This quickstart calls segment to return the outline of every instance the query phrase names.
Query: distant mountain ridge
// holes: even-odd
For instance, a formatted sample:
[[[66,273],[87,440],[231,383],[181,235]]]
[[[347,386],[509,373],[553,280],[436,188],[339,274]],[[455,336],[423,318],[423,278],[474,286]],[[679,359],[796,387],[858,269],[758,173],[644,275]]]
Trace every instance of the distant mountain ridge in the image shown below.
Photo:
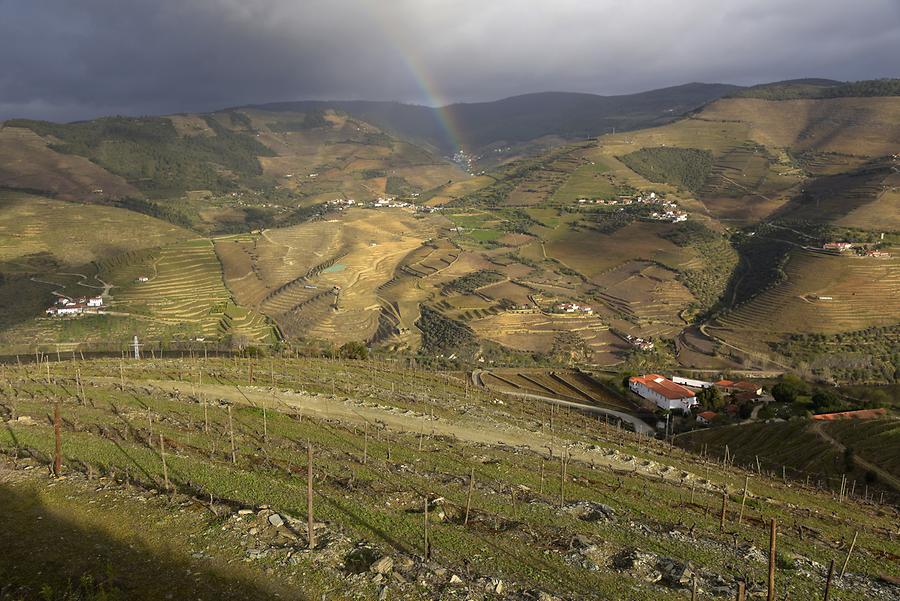
[[[270,111],[306,112],[312,110],[337,109],[404,137],[428,144],[445,152],[457,151],[461,144],[465,150],[474,150],[498,144],[525,142],[546,136],[557,136],[569,139],[591,137],[617,130],[626,130],[663,124],[719,98],[742,90],[740,86],[724,84],[691,83],[682,85],[626,95],[605,96],[586,93],[552,92],[531,93],[488,102],[457,103],[438,108],[387,101],[306,101],[270,103],[240,108],[255,108]]]
[[[729,96],[735,97],[754,98],[766,100],[826,99],[833,98],[860,97],[875,97],[896,96],[900,95],[900,79],[884,79],[844,82],[835,80],[810,78],[768,83],[741,89]]]

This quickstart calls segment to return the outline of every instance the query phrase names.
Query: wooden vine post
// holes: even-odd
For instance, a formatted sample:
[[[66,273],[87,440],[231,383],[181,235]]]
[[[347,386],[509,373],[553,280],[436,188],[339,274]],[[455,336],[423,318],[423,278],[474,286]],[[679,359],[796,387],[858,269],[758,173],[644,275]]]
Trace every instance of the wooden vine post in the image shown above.
[[[770,524],[770,536],[769,555],[768,576],[767,601],[775,601],[775,566],[776,546],[777,526],[776,519],[772,517]]]
[[[170,487],[168,478],[165,452],[164,437],[162,433],[159,434],[160,452],[164,481],[164,488],[168,491]]]
[[[722,505],[720,519],[720,532],[725,530],[726,515],[728,496],[727,487],[723,490],[722,501]]]
[[[545,470],[545,460],[542,459],[540,469],[540,485],[539,494],[544,495]]]
[[[423,559],[427,561],[430,557],[430,552],[429,531],[428,533],[429,524],[428,498],[426,494],[424,502],[423,536]]]
[[[236,452],[235,448],[234,435],[232,415],[231,405],[228,405],[227,409],[228,415],[230,442],[232,464],[236,464]]]
[[[741,525],[747,496],[749,483],[749,476],[745,476],[745,485],[743,491],[740,510],[738,520],[738,525]]]
[[[560,507],[564,507],[565,497],[565,485],[567,468],[566,461],[566,453],[561,452],[560,455],[561,466],[560,479]]]
[[[468,522],[471,508],[471,503],[474,487],[474,468],[475,467],[471,468],[469,484],[466,501],[465,513],[464,518],[464,526],[466,526]]]
[[[307,523],[308,549],[315,549],[315,536],[313,512],[313,452],[311,444],[307,439]]]
[[[832,580],[834,571],[834,559],[831,559],[825,585],[824,596],[824,601],[828,601],[829,600],[831,585]]]
[[[59,477],[61,474],[61,427],[59,405],[58,401],[54,403],[54,430],[55,444],[53,470],[54,476]]]
[[[368,448],[368,422],[364,422],[364,442],[362,463],[365,465],[367,464]]]
[[[858,537],[858,529],[854,535],[851,544],[844,562],[840,574],[840,578],[843,578],[847,568]]]
[[[737,592],[736,601],[746,601],[746,587],[745,582],[742,580],[738,582],[738,587]]]

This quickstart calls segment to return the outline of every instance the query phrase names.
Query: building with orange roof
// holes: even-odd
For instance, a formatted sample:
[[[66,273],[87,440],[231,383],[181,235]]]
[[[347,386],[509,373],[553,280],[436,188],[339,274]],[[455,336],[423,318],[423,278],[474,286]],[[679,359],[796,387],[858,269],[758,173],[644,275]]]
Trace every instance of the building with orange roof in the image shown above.
[[[634,376],[629,379],[629,388],[640,396],[655,403],[657,407],[666,410],[680,410],[688,414],[691,408],[698,404],[694,391],[657,374],[648,374],[643,376]]]

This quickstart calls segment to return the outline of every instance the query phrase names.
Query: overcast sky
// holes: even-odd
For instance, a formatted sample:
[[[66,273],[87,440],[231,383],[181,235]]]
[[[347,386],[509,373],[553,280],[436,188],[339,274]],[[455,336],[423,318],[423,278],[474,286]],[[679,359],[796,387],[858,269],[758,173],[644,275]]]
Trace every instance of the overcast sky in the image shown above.
[[[621,94],[695,81],[746,84],[802,77],[824,77],[847,80],[900,76],[900,0],[0,0],[0,119],[23,116],[67,121],[107,114],[153,114],[207,110],[250,103],[304,99],[378,99],[433,103],[495,99],[522,93],[552,90]]]

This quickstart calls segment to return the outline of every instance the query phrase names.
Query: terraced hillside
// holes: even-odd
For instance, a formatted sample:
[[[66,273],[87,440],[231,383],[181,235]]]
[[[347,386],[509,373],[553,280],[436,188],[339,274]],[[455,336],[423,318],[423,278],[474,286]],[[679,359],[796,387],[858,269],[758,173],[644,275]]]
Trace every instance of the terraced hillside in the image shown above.
[[[640,415],[642,409],[620,394],[612,391],[605,385],[584,372],[564,370],[527,370],[498,369],[480,373],[479,377],[488,389],[516,394],[531,394],[596,406],[617,411]]]
[[[888,259],[839,256],[827,252],[803,249],[792,252],[784,268],[785,279],[722,317],[716,326],[730,330],[734,334],[741,332],[763,332],[772,333],[803,332],[830,333],[863,329],[870,326],[896,323],[900,314],[900,260],[895,257]]]
[[[614,353],[620,349],[615,346],[618,340],[609,330],[609,326],[593,316],[587,317],[567,316],[538,313],[501,313],[472,320],[469,324],[477,334],[486,339],[514,349],[550,355],[572,356],[578,360],[607,366],[618,361]]]
[[[0,342],[7,348],[25,348],[39,341],[63,341],[96,340],[108,337],[111,333],[100,320],[79,324],[67,320],[56,322],[42,318],[45,310],[60,295],[75,297],[109,293],[109,283],[98,277],[95,262],[105,261],[124,252],[139,252],[144,249],[180,242],[193,236],[187,230],[154,218],[117,208],[78,204],[26,193],[0,191],[0,306]]]
[[[768,148],[791,148],[795,152],[833,153],[861,158],[883,156],[896,152],[896,140],[900,138],[900,100],[895,96],[882,97],[854,97],[829,99],[767,100],[748,98],[725,98],[710,104],[701,111],[698,118],[721,122],[735,121],[746,127],[748,138]]]
[[[686,323],[681,315],[685,307],[694,300],[688,289],[676,279],[676,273],[649,262],[634,261],[622,265],[594,279],[599,288],[597,296],[606,306],[613,316],[620,316],[630,321],[637,326],[644,337],[653,336],[670,337],[682,329]]]
[[[285,228],[267,230],[256,236],[218,239],[215,248],[224,266],[226,283],[239,303],[254,308],[277,322],[282,332],[290,338],[311,337],[341,343],[351,340],[368,340],[376,334],[382,309],[390,303],[381,299],[381,288],[392,281],[403,258],[421,246],[435,225],[415,220],[408,212],[391,211],[357,210],[340,213],[327,220]],[[422,259],[408,263],[421,270],[428,270],[430,253],[425,253]]]
[[[269,341],[273,335],[271,326],[260,316],[234,306],[231,295],[223,283],[221,265],[209,240],[202,239],[175,245],[119,263],[111,264],[101,274],[117,284],[117,290],[110,309],[116,314],[121,313],[150,321],[149,333],[152,337],[154,325],[178,326],[184,333],[202,337],[217,338],[221,336],[239,337],[247,342]],[[146,282],[136,281],[141,276],[149,278]]]
[[[43,273],[49,277],[54,269],[80,268],[92,262],[131,250],[158,247],[187,239],[192,234],[185,229],[154,218],[115,208],[70,203],[37,195],[0,190],[0,272]]]
[[[395,138],[363,121],[332,110],[301,113],[247,109],[204,114],[185,114],[162,117],[112,117],[68,124],[21,120],[0,123],[0,187],[41,191],[67,200],[118,205],[191,227],[206,234],[233,233],[302,222],[321,211],[320,204],[338,197],[369,201],[384,195],[408,197],[469,176],[464,171],[428,150]]]

